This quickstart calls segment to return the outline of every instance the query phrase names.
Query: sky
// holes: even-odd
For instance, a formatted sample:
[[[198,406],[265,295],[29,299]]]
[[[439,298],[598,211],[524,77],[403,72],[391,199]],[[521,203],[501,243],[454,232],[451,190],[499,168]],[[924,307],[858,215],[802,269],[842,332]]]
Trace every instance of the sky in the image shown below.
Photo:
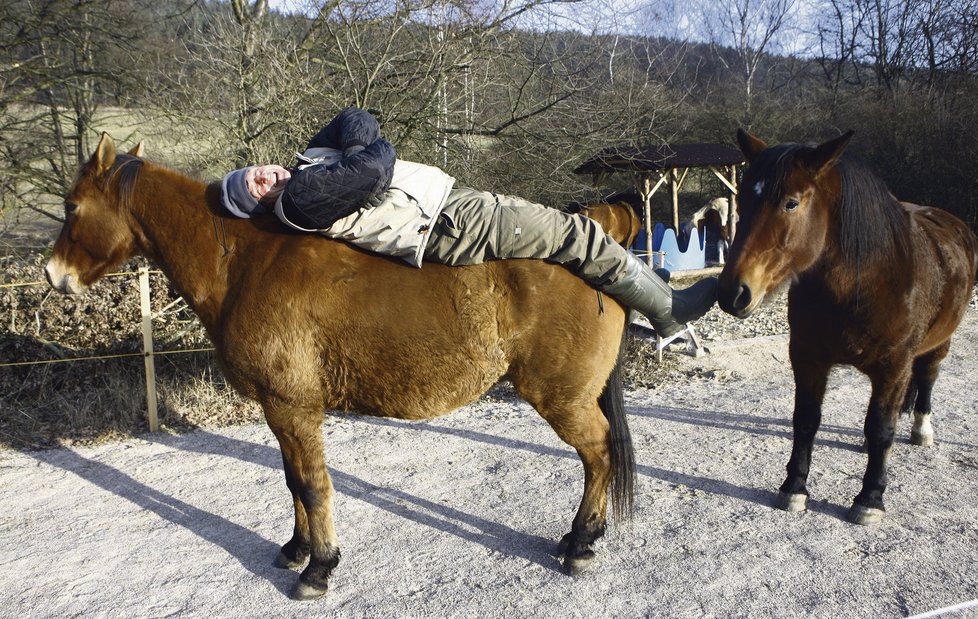
[[[548,12],[538,11],[535,18],[549,24],[555,24],[563,28],[589,32],[596,31],[603,34],[610,32],[633,32],[639,29],[639,23],[647,5],[673,3],[677,0],[580,0],[556,5]],[[317,0],[269,0],[270,7],[283,12],[300,12]]]
[[[582,0],[558,5],[536,11],[524,20],[523,25],[528,28],[571,30],[602,35],[613,34],[662,36],[676,39],[705,42],[710,39],[706,22],[705,13],[714,11],[725,3],[749,3],[757,6],[777,0]],[[818,0],[795,0],[790,17],[798,27],[794,33],[789,34],[787,29],[783,38],[786,43],[784,52],[795,53],[804,48],[806,38],[802,24],[812,22],[816,13],[815,6]],[[270,7],[283,12],[300,12],[317,0],[270,0]]]

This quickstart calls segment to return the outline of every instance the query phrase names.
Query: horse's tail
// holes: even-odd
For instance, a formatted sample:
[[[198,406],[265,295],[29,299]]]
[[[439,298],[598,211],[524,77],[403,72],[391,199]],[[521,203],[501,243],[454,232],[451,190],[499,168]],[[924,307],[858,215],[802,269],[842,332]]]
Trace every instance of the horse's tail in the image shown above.
[[[624,406],[622,368],[627,332],[627,321],[628,313],[626,309],[626,323],[619,349],[617,361],[599,398],[599,405],[610,425],[609,447],[612,466],[612,478],[610,491],[614,517],[619,522],[631,519],[633,508],[635,466],[634,451]]]

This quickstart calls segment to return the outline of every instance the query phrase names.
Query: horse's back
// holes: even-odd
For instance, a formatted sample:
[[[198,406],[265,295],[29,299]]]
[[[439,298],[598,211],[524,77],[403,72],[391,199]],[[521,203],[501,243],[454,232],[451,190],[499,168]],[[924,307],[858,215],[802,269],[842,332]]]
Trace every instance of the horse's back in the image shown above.
[[[931,241],[940,245],[949,255],[953,252],[961,252],[961,257],[965,258],[975,267],[971,269],[974,274],[978,269],[978,242],[973,231],[959,218],[951,213],[942,209],[908,203],[902,203],[904,207],[910,214],[916,228],[929,237]]]
[[[241,278],[238,299],[225,328],[239,333],[223,356],[244,375],[258,374],[256,391],[296,391],[298,383],[309,387],[311,367],[317,372],[317,387],[328,407],[406,418],[424,418],[447,412],[475,399],[504,376],[523,383],[554,381],[548,388],[563,389],[569,381],[594,383],[585,388],[596,398],[615,364],[625,315],[615,302],[604,300],[604,314],[596,292],[565,269],[534,260],[506,260],[459,268],[427,263],[422,269],[352,248],[344,243],[313,237],[293,237],[273,250],[272,268]],[[268,373],[268,368],[280,368],[280,374]]]
[[[622,200],[610,202],[589,204],[582,209],[580,213],[596,221],[608,235],[621,245],[628,247],[633,244],[641,229],[641,221],[635,209],[629,202]]]

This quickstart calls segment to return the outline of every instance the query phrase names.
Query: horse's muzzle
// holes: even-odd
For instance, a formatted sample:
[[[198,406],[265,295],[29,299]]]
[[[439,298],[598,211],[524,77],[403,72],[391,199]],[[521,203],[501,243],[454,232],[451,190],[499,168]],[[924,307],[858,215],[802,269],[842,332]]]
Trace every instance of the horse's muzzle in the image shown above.
[[[82,294],[86,289],[79,281],[77,277],[66,270],[59,261],[51,258],[45,267],[45,276],[50,286],[60,292],[67,294]]]
[[[718,292],[718,304],[722,310],[738,318],[742,319],[748,317],[756,306],[755,299],[750,287],[745,283],[741,281],[726,282],[721,280]]]

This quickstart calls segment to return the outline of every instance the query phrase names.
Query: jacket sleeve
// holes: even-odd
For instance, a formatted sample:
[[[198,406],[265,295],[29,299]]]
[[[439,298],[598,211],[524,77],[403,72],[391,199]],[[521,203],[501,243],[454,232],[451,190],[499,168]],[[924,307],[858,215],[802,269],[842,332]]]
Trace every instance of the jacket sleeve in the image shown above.
[[[360,152],[329,165],[313,165],[298,171],[292,176],[281,197],[282,213],[289,222],[303,229],[325,229],[337,220],[368,205],[371,198],[384,192],[389,188],[397,152],[387,140],[377,139],[367,146]]]
[[[381,134],[379,124],[372,114],[366,111],[356,108],[347,108],[343,110],[311,139],[306,149],[322,147],[327,147],[342,150],[348,156],[360,151],[380,139]]]

